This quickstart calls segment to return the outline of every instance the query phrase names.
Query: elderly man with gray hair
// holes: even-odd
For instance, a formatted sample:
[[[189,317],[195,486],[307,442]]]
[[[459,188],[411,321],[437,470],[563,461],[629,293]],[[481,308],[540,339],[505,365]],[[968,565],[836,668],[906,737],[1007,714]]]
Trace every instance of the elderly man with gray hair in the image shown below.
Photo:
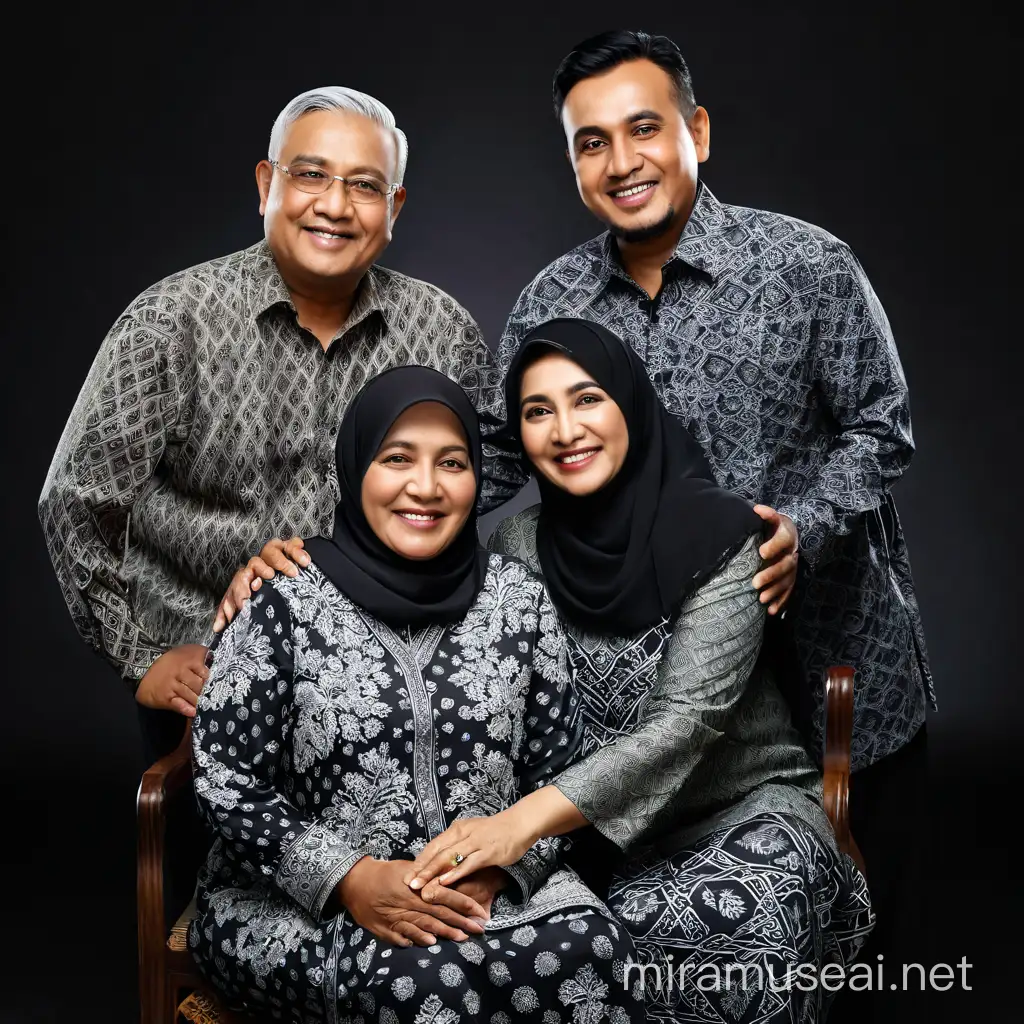
[[[500,380],[474,318],[447,294],[429,284],[377,266],[404,203],[407,142],[388,107],[353,88],[329,87],[305,92],[286,105],[273,126],[268,156],[255,169],[266,238],[249,248],[171,275],[133,299],[105,338],[60,440],[39,500],[39,513],[52,561],[78,631],[132,686],[152,759],[177,745],[207,673],[205,662],[213,612],[239,564],[273,536],[330,534],[338,496],[334,453],[337,428],[348,401],[367,379],[388,368],[412,362],[431,365],[461,383],[481,415],[485,436],[498,426]],[[484,487],[490,505],[515,492],[521,482],[490,448]]]

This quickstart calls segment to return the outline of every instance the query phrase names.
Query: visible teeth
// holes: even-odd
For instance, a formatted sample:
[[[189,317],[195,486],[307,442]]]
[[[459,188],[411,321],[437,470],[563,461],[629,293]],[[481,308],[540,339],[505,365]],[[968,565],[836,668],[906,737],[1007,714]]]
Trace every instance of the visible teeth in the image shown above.
[[[315,229],[311,229],[311,233],[323,238],[332,239],[340,237],[344,237],[343,236],[336,234]]]
[[[564,457],[560,460],[565,464],[575,463],[583,460],[591,456],[594,452],[586,452]]]
[[[438,517],[435,515],[423,515],[408,513],[399,513],[405,518],[417,521],[432,521]]]
[[[636,186],[629,189],[619,191],[614,193],[616,197],[624,197],[637,194],[650,188],[653,187],[653,183],[649,183]]]

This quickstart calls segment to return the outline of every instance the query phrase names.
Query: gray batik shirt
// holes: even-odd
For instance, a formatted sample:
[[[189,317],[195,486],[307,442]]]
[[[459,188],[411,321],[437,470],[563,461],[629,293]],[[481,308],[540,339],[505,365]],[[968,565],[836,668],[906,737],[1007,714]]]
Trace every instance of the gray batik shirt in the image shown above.
[[[435,286],[380,267],[372,267],[363,280],[352,313],[326,351],[312,334],[298,326],[294,306],[265,241],[244,250],[172,275],[145,291],[124,311],[103,342],[61,438],[39,500],[39,515],[53,564],[78,631],[128,679],[137,682],[167,647],[209,639],[212,615],[236,568],[272,536],[329,534],[338,497],[334,447],[339,423],[350,400],[367,379],[393,366],[415,363],[436,367],[464,386],[481,415],[486,438],[501,416],[500,378],[477,325],[466,310]],[[493,505],[511,496],[522,483],[517,469],[488,447],[483,496]]]
[[[907,385],[887,318],[850,247],[818,227],[779,214],[721,204],[701,182],[692,214],[671,259],[664,265],[662,289],[654,301],[625,273],[612,238],[605,232],[552,262],[523,290],[510,317],[499,349],[498,364],[505,372],[524,336],[536,325],[555,316],[576,316],[599,322],[629,342],[645,362],[663,404],[683,421],[704,448],[720,485],[789,514],[800,530],[802,570],[787,622],[792,627],[805,696],[817,703],[812,743],[820,757],[822,681],[829,665],[850,663],[856,667],[853,767],[862,767],[899,748],[919,729],[934,693],[904,537],[889,488],[907,466],[913,452]]]

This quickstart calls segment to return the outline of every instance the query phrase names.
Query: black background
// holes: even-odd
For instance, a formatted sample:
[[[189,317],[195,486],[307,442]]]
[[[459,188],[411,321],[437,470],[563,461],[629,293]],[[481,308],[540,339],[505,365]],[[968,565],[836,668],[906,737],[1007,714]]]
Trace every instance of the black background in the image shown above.
[[[392,4],[187,4],[86,17],[25,8],[7,34],[4,289],[4,639],[7,652],[3,749],[3,1021],[64,1021],[102,1006],[111,1021],[135,1020],[134,800],[142,765],[133,701],[112,670],[88,652],[71,625],[42,540],[34,507],[56,442],[103,336],[136,293],[171,272],[247,246],[262,236],[253,171],[278,111],[297,93],[325,83],[352,85],[387,102],[409,137],[408,201],[383,262],[448,290],[473,313],[494,345],[518,292],[544,264],[599,230],[579,200],[550,103],[551,72],[575,41],[608,27],[637,27],[673,36],[690,62],[697,98],[711,113],[712,158],[700,171],[721,201],[781,211],[823,226],[853,246],[888,313],[909,379],[917,454],[896,491],[918,586],[941,706],[929,722],[932,779],[929,790],[906,798],[929,801],[932,825],[918,840],[930,853],[932,963],[968,960],[971,991],[934,994],[920,1004],[942,1021],[1010,1009],[1024,951],[1012,829],[1017,826],[1019,673],[1013,659],[1020,630],[1020,328],[1012,307],[1020,198],[1017,166],[1020,46],[994,4],[923,5],[649,3],[482,4],[465,13],[443,4],[413,16]]]

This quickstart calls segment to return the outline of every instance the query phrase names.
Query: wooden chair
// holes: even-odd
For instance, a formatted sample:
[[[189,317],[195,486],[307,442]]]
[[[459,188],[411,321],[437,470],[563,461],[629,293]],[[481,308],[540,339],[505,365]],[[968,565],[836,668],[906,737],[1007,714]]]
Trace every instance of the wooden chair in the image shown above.
[[[840,852],[850,855],[863,874],[867,874],[863,858],[850,830],[848,802],[849,796],[854,700],[854,668],[847,666],[834,666],[829,669],[825,683],[825,731],[823,749],[823,772],[824,808],[831,824]]]
[[[182,911],[168,936],[165,920],[164,857],[167,809],[172,798],[190,796],[192,779],[191,722],[178,748],[155,763],[142,776],[137,802],[138,828],[138,853],[137,898],[141,1024],[174,1024],[178,1007],[187,992],[195,992],[196,1005],[209,1009],[209,1015],[198,1019],[225,1024],[237,1019],[217,1006],[187,947],[187,929],[196,909],[192,902]],[[831,667],[825,680],[824,805],[840,850],[851,855],[863,872],[863,859],[850,832],[848,804],[853,713],[853,668]]]
[[[176,749],[156,762],[143,774],[137,798],[137,904],[141,1024],[174,1024],[182,991],[201,989],[206,986],[188,950],[186,938],[188,923],[194,911],[194,904],[184,908],[168,936],[165,916],[164,859],[167,812],[170,802],[180,796],[188,797],[192,785],[191,726],[189,721],[183,739]]]

